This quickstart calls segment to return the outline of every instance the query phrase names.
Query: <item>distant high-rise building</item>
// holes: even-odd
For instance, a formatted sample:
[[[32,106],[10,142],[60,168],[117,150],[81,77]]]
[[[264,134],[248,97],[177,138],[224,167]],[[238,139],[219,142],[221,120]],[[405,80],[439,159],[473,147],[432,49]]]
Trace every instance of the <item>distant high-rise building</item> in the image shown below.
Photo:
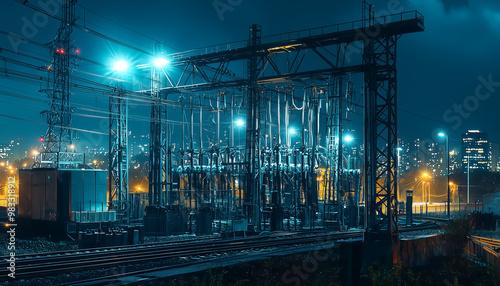
[[[0,159],[7,159],[12,156],[11,151],[11,144],[0,144]]]
[[[445,146],[445,145],[435,142],[429,141],[427,142],[421,142],[424,144],[421,148],[422,152],[421,153],[421,167],[425,168],[429,172],[434,176],[442,176],[446,174]]]
[[[399,142],[398,145],[397,153],[399,162],[398,169],[398,174],[401,176],[406,172],[410,170],[411,166],[411,157],[410,152],[411,148],[411,144],[406,142],[402,139],[398,139]]]
[[[468,167],[471,169],[480,169],[489,170],[491,166],[490,150],[489,149],[490,145],[487,138],[487,133],[476,130],[470,130],[462,135],[462,168],[466,171]]]
[[[453,173],[458,170],[460,169],[461,163],[461,153],[459,150],[451,149],[450,152],[450,172]]]
[[[21,144],[25,142],[23,142],[23,138],[18,138],[14,140],[12,140],[7,144],[0,144],[0,159],[7,159],[11,161],[13,161],[16,159],[20,159],[25,157],[24,150],[24,146]]]
[[[131,157],[135,156],[139,154],[149,154],[149,146],[150,136],[149,134],[145,135],[132,135],[130,132],[129,137],[129,144],[130,152],[129,152]]]
[[[420,139],[415,139],[410,149],[410,164],[411,168],[418,169],[420,169],[421,162],[421,155],[422,151],[421,148],[421,144]]]

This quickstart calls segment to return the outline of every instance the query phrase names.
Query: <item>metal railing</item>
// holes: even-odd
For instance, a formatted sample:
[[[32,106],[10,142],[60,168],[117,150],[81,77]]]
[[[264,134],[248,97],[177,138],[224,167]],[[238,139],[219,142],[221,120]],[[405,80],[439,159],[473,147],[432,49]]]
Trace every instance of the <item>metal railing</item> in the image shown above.
[[[419,19],[423,20],[424,16],[416,10],[377,17],[373,19],[373,24],[370,23],[371,20],[360,20],[342,23],[326,26],[278,34],[262,37],[262,40],[266,40],[266,42],[273,42],[297,39],[307,37],[318,36],[326,34],[361,29],[367,27],[376,25],[385,26],[389,24],[410,20]]]
[[[431,204],[425,204],[419,203],[421,204],[415,204],[412,206],[414,215],[428,217],[438,217],[447,218],[447,203]],[[467,204],[465,203],[457,204],[459,203],[451,203],[450,208],[451,213],[452,217],[456,215],[462,215],[466,216],[468,214],[473,212],[482,210],[482,204],[474,203]]]
[[[377,17],[371,20],[360,20],[348,22],[315,28],[277,34],[262,37],[262,42],[269,43],[297,39],[307,37],[318,36],[331,33],[360,29],[370,26],[378,25],[383,26],[393,23],[418,19],[424,20],[424,16],[416,10]],[[172,54],[168,56],[172,61],[180,60],[185,58],[213,53],[228,51],[236,49],[243,48],[248,46],[248,40],[242,40],[244,41],[239,41],[205,47]]]

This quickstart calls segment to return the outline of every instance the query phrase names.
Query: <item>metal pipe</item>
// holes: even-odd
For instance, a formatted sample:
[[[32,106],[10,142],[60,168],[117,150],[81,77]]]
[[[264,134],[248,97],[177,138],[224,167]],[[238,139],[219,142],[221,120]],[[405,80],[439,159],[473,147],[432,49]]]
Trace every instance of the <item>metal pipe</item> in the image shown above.
[[[281,98],[280,94],[278,94],[277,101],[277,117],[278,135],[278,145],[281,145],[281,124],[280,107],[281,103],[280,102],[280,98]]]
[[[230,112],[231,116],[230,133],[231,140],[230,141],[229,147],[234,147],[234,102],[234,93],[232,93],[231,102]]]
[[[216,146],[219,146],[220,142],[220,92],[217,96],[217,125],[216,130],[217,138],[217,142]]]

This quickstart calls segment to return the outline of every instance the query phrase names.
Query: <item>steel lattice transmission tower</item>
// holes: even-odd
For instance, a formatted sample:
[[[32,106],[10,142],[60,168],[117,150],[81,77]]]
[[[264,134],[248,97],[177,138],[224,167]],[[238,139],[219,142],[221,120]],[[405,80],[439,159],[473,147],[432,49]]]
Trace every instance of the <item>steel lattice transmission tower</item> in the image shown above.
[[[127,101],[125,97],[125,91],[120,85],[110,93],[109,98],[109,168],[108,172],[109,208],[117,211],[118,219],[128,221],[129,215],[129,207],[128,203],[129,189],[128,183],[129,179],[128,132],[128,114]]]
[[[262,67],[263,62],[255,50],[247,59],[247,71],[248,81],[246,101],[247,106],[246,139],[246,156],[245,160],[247,171],[245,199],[245,212],[248,216],[252,225],[258,230],[260,225],[259,206],[260,201],[258,181],[260,165],[259,161],[260,141],[259,142],[261,108],[260,101],[261,96],[257,82],[258,76]],[[253,24],[250,28],[248,47],[254,47],[261,44],[261,29],[260,25]]]
[[[76,63],[76,55],[80,51],[71,46],[71,36],[75,19],[75,8],[76,0],[64,0],[62,4],[62,21],[56,36],[52,42],[51,54],[53,58],[52,64],[46,67],[49,73],[47,88],[40,91],[48,96],[50,103],[50,109],[42,112],[41,114],[47,117],[48,128],[45,134],[41,139],[42,143],[40,155],[36,159],[34,167],[58,167],[62,165],[68,167],[74,166],[79,163],[83,163],[83,154],[74,153],[72,142],[73,136],[71,128],[71,116],[72,110],[70,104],[70,74],[72,69],[72,65]]]
[[[396,152],[397,142],[397,93],[396,52],[397,40],[401,35],[389,35],[391,36],[373,38],[368,41],[364,53],[364,60],[366,68],[365,77],[365,98],[366,102],[365,113],[365,190],[368,190],[368,227],[373,233],[381,229],[386,229],[391,236],[391,240],[396,240],[398,232],[397,211],[397,156]]]
[[[161,78],[160,71],[164,67],[153,65],[151,69],[151,94],[152,104],[151,102],[150,143],[149,172],[149,206],[159,206],[165,204],[169,204],[168,198],[165,198],[167,184],[168,180],[167,163],[168,165],[167,155],[168,151],[167,144],[168,127],[167,126],[167,106],[163,100],[166,100],[166,93],[161,91]],[[155,43],[155,55],[159,56],[161,54],[159,50],[160,43]]]
[[[374,36],[368,34],[364,41],[363,61],[364,69],[365,99],[365,114],[364,118],[365,132],[365,170],[365,194],[368,205],[367,212],[368,216],[367,226],[369,233],[373,235],[372,239],[388,239],[394,242],[398,239],[397,182],[397,156],[396,152],[397,142],[397,76],[396,61],[397,41],[403,33],[381,33]],[[369,16],[365,16],[365,9],[363,15],[363,22],[368,21],[369,27],[375,27],[379,24],[375,21],[373,6],[369,4],[368,8]]]

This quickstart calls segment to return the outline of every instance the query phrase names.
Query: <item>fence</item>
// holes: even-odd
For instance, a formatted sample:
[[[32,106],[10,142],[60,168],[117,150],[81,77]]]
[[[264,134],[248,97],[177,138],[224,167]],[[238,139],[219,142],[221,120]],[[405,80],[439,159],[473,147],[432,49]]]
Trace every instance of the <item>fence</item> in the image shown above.
[[[412,208],[413,208],[413,214],[417,216],[434,217],[447,217],[447,203],[439,203],[437,204],[414,204]],[[482,211],[482,203],[463,204],[459,204],[453,203],[450,206],[450,211],[452,216],[460,214],[461,215],[466,215],[475,211]]]
[[[494,249],[500,249],[500,240],[471,235],[469,243],[468,243],[466,251],[469,256],[474,257],[481,258],[485,260],[489,264],[494,267],[498,271],[500,271],[500,256],[497,250]]]

